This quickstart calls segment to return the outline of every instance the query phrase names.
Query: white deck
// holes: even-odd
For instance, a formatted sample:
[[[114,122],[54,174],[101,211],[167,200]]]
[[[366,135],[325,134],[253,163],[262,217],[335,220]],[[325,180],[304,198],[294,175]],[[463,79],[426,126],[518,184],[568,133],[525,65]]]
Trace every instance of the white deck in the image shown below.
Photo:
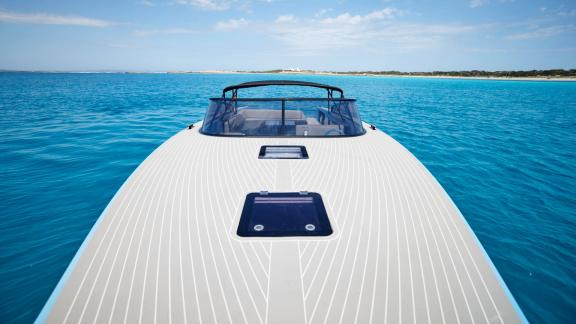
[[[524,320],[479,243],[444,190],[414,156],[383,132],[370,130],[364,136],[332,139],[296,138],[232,138],[204,136],[196,128],[181,131],[155,151],[127,181],[103,214],[78,253],[38,319],[50,323],[128,323],[143,322],[166,323],[200,322],[239,323],[441,323],[516,323]],[[236,226],[246,193],[263,191],[310,191],[322,194],[335,233],[331,237],[315,238],[250,239],[235,237]],[[260,146],[267,144],[305,145],[310,156],[309,160],[258,160]]]

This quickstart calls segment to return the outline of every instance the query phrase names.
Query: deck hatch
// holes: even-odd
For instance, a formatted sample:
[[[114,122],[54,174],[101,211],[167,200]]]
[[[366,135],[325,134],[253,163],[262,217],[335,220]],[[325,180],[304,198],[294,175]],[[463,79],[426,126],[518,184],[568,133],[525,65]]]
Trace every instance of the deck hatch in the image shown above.
[[[261,192],[247,194],[236,235],[243,237],[275,237],[298,236],[328,236],[333,232],[320,194],[309,192],[296,192],[274,193]]]
[[[266,145],[261,147],[259,154],[259,159],[308,159],[308,154],[305,146],[276,145],[274,146]]]

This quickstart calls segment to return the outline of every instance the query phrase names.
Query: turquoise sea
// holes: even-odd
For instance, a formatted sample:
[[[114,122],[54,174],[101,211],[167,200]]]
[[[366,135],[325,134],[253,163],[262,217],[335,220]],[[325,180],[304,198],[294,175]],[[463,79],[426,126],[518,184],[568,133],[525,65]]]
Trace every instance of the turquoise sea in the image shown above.
[[[116,191],[133,170],[160,144],[185,126],[202,118],[210,96],[218,96],[224,86],[246,81],[277,78],[300,79],[341,86],[348,97],[357,98],[362,118],[393,136],[418,157],[438,179],[462,211],[529,320],[533,322],[573,322],[576,318],[576,83],[405,78],[326,76],[160,74],[74,74],[0,73],[0,323],[28,323],[34,320],[91,227]],[[261,90],[249,90],[252,95],[262,95]]]

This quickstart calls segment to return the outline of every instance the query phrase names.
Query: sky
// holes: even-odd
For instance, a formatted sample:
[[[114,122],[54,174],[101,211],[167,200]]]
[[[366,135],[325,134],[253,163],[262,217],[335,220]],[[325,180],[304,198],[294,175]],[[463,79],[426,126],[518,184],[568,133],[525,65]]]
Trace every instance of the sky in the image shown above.
[[[338,0],[332,1],[266,0],[25,0],[0,0],[0,69],[19,70],[110,71],[256,70],[300,68],[327,71],[372,71],[395,70],[403,71],[496,70],[522,70],[564,68],[576,68],[576,0]]]

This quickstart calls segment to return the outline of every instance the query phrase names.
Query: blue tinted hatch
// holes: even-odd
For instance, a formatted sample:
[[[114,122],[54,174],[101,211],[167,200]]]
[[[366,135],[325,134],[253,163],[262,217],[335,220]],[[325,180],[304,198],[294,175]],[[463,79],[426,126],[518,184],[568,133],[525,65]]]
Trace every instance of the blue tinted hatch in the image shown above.
[[[261,147],[259,154],[259,159],[308,159],[308,154],[305,146],[299,146],[279,145],[269,146],[271,145],[266,145]]]
[[[273,193],[262,192],[247,194],[237,232],[240,237],[275,237],[298,236],[328,236],[333,232],[320,194],[316,193],[301,192]]]

